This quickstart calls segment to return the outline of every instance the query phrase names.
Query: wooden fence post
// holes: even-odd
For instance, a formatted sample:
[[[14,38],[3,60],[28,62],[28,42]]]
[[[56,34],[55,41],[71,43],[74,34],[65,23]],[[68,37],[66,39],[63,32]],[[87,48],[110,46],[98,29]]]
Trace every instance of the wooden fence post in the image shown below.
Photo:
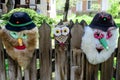
[[[64,45],[60,45],[60,43],[59,42],[55,40],[55,80],[69,80],[69,76],[70,78],[69,73],[69,66],[67,65],[69,65],[68,61],[69,57],[68,46],[69,42],[68,44],[69,34],[66,39],[65,43],[62,44]],[[61,23],[58,25],[61,26],[61,29],[63,24]],[[61,34],[60,36],[62,36]]]
[[[99,65],[93,65],[88,62],[86,58],[86,62],[84,63],[85,65],[85,79],[83,80],[98,80],[98,73]]]
[[[84,59],[84,78],[81,80],[98,80],[98,72],[99,66],[98,65],[94,65],[90,64],[86,58],[85,56]],[[87,27],[87,24],[85,20],[81,20],[80,25],[82,25],[83,29],[86,25]]]
[[[37,74],[36,61],[36,52],[35,50],[32,60],[31,58],[31,62],[28,68],[26,70],[25,68],[24,75],[24,80],[37,80]]]
[[[5,65],[4,52],[4,50],[1,39],[0,40],[0,80],[6,80],[6,74],[5,67],[6,69]]]
[[[52,70],[52,63],[51,56],[52,58],[51,47],[51,39],[50,35],[51,33],[51,29],[49,25],[44,21],[43,22],[43,23],[39,29],[39,48],[40,62],[40,80],[51,80],[52,76],[51,78],[52,73],[51,68]]]
[[[116,74],[116,80],[120,80],[120,37],[119,36],[118,42],[118,46],[117,57],[117,61]],[[119,29],[119,35],[120,33],[120,27]]]
[[[112,55],[108,60],[101,64],[101,79],[99,80],[112,80],[113,74],[113,64],[114,58],[114,54],[112,54]],[[115,53],[115,52],[114,51],[114,53]]]
[[[9,73],[8,78],[10,80],[22,80],[22,74],[20,66],[18,66],[18,64],[12,59],[8,56],[8,67],[9,65],[8,70]]]
[[[83,32],[83,28],[78,22],[78,20],[76,20],[76,22],[73,26],[71,30],[71,80],[85,80],[83,79],[84,77],[84,54],[82,52],[81,47],[80,44],[81,46],[81,41],[83,34],[84,30]]]

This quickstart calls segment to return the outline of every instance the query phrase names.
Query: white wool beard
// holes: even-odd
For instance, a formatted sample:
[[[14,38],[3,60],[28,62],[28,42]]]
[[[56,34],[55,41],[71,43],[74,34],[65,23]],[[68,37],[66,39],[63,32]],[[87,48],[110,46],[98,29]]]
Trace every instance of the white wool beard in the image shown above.
[[[86,56],[88,60],[91,64],[97,64],[101,63],[105,61],[109,58],[110,58],[112,54],[117,47],[118,39],[119,34],[118,29],[115,29],[111,31],[112,35],[112,37],[108,39],[106,39],[108,44],[109,49],[108,50],[104,49],[99,53],[96,48],[96,42],[99,42],[97,41],[99,40],[94,38],[94,34],[93,29],[88,26],[86,27],[85,28],[85,33],[83,37],[82,36],[82,40],[81,47]]]

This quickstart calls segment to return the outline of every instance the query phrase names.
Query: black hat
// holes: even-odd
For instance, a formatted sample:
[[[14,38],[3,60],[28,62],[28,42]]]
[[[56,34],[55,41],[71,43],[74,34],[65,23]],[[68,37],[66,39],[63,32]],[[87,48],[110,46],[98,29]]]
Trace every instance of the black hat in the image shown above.
[[[6,29],[13,31],[17,31],[18,32],[24,30],[29,30],[37,26],[33,23],[33,22],[29,15],[27,13],[23,12],[16,12],[12,14],[8,22],[5,27],[6,27]]]
[[[89,26],[92,28],[97,29],[104,30],[102,31],[107,31],[109,27],[117,27],[111,15],[112,14],[109,14],[105,12],[99,12],[101,13],[97,13],[94,17],[92,21]]]

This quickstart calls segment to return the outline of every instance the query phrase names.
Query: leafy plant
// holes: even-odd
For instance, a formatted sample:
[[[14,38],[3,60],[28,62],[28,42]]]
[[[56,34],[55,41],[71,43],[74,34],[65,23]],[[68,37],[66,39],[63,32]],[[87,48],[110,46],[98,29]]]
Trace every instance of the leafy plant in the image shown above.
[[[54,22],[55,24],[55,20],[51,19],[53,18],[48,18],[47,16],[40,14],[39,14],[35,11],[29,8],[17,8],[10,11],[10,12],[2,15],[1,19],[5,21],[2,23],[2,25],[7,23],[7,22],[9,19],[12,13],[13,14],[15,12],[24,12],[28,13],[28,14],[32,19],[35,24],[39,27],[43,22],[44,19],[51,27]]]
[[[118,13],[120,12],[120,7],[119,0],[108,0],[112,3],[109,5],[111,5],[109,9],[108,10],[109,14],[110,12],[114,18],[118,17]]]

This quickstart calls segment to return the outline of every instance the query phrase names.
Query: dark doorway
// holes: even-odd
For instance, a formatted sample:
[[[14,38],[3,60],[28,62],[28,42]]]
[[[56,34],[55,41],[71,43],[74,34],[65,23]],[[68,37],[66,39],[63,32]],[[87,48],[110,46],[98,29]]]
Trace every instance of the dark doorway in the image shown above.
[[[20,0],[15,0],[15,8],[17,8],[20,4]]]
[[[5,2],[5,0],[0,0],[0,9],[2,9],[3,5]]]

